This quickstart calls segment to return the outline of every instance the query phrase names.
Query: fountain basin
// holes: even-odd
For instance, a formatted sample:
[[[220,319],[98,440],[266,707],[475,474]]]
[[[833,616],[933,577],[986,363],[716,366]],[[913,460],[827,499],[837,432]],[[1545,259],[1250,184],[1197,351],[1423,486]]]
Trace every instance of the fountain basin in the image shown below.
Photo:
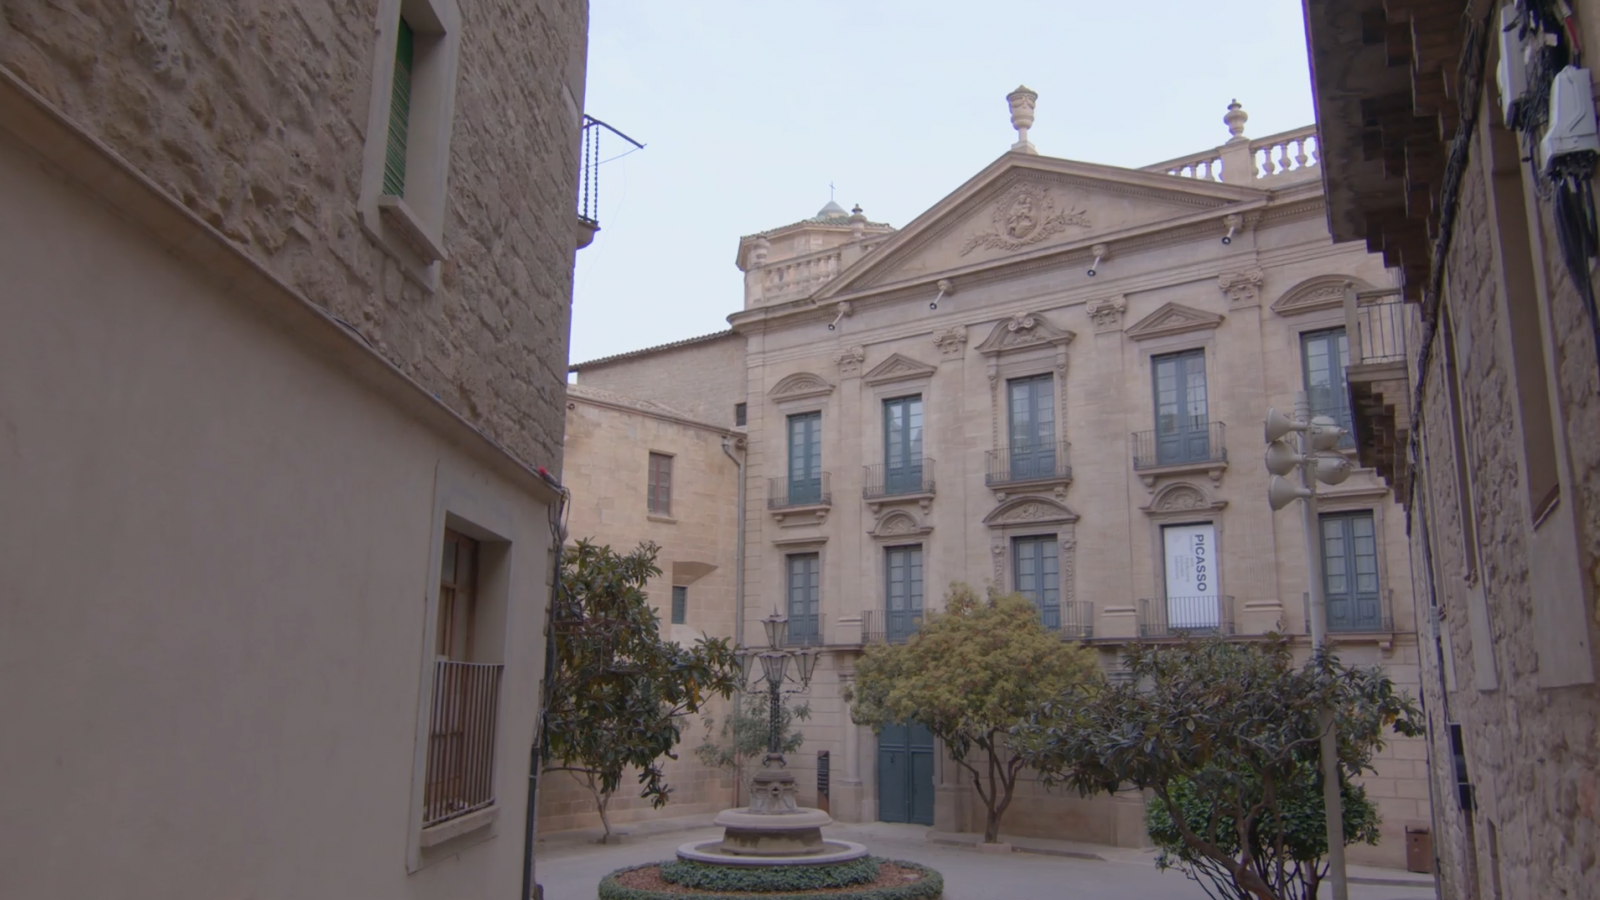
[[[812,852],[802,855],[759,855],[748,853],[730,853],[723,849],[723,840],[702,841],[682,844],[677,851],[678,858],[698,862],[729,866],[799,866],[832,864],[850,861],[868,856],[867,849],[863,844],[847,841],[825,840]]]

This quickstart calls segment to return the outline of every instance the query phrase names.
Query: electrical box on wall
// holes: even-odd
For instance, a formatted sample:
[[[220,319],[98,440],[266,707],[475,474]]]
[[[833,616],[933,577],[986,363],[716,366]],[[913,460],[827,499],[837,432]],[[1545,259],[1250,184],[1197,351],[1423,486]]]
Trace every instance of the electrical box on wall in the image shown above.
[[[1506,128],[1513,127],[1517,106],[1527,94],[1527,83],[1526,68],[1527,64],[1526,43],[1519,35],[1517,7],[1513,4],[1505,6],[1500,10],[1499,57],[1496,73],[1500,104]]]
[[[1551,88],[1548,129],[1540,144],[1542,165],[1547,169],[1557,159],[1575,153],[1600,153],[1600,129],[1597,124],[1589,70],[1568,66],[1555,75]]]

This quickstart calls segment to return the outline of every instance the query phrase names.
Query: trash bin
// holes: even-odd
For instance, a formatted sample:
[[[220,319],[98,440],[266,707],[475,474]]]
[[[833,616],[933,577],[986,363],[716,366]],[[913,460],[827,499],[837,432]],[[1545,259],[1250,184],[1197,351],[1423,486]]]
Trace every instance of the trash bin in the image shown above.
[[[1406,828],[1406,856],[1407,870],[1414,873],[1431,874],[1433,870],[1433,849],[1430,829],[1426,826],[1408,826]]]

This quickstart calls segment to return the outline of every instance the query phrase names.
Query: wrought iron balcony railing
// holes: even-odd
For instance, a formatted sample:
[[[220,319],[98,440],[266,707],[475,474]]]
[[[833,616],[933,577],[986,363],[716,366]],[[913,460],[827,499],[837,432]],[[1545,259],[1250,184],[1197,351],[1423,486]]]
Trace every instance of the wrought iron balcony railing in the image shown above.
[[[892,610],[871,609],[862,611],[862,644],[896,644],[903,643],[920,628],[924,615],[922,610]]]
[[[599,230],[600,181],[599,165],[644,147],[643,145],[604,122],[586,114],[582,118],[580,172],[577,215],[580,227],[586,229],[591,237],[594,232]],[[608,131],[633,147],[609,158],[602,158],[601,139],[602,131]]]
[[[1225,431],[1223,422],[1211,422],[1190,429],[1169,432],[1156,430],[1137,432],[1132,435],[1134,464],[1135,470],[1175,465],[1217,463],[1226,462]]]
[[[503,666],[440,660],[435,666],[424,788],[423,826],[432,825],[489,806],[494,802],[493,776],[498,700]]]
[[[863,498],[876,499],[904,495],[931,494],[935,492],[934,462],[933,458],[922,458],[909,465],[894,467],[881,464],[864,467]]]
[[[1047,631],[1058,632],[1065,639],[1083,639],[1092,638],[1094,634],[1094,606],[1092,602],[1084,601],[1072,601],[1041,609],[1041,622]]]
[[[1234,635],[1233,597],[1224,595],[1140,599],[1138,606],[1138,628],[1141,637],[1167,637],[1184,633]]]
[[[831,505],[830,473],[822,472],[815,478],[793,478],[781,477],[769,479],[768,501],[767,505],[770,510],[778,510],[798,507]]]
[[[802,648],[819,647],[824,645],[823,630],[825,622],[823,613],[816,613],[808,615],[800,615],[790,612],[787,618],[787,629],[783,646],[793,648]]]
[[[1370,594],[1361,594],[1354,597],[1342,596],[1326,598],[1327,632],[1332,633],[1381,634],[1394,632],[1392,609],[1392,591],[1384,590]],[[1303,592],[1304,633],[1310,634],[1312,621],[1309,593]]]
[[[1072,471],[1069,460],[1070,444],[1066,441],[1031,445],[1017,445],[985,451],[985,483],[990,486],[1070,478]]]

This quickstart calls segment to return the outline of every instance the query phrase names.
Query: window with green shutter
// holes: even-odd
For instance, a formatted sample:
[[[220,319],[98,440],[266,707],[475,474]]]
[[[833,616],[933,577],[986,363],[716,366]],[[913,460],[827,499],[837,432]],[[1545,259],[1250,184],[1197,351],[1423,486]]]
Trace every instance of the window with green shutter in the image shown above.
[[[384,195],[404,196],[406,172],[407,139],[409,128],[410,99],[414,53],[414,34],[410,25],[402,18],[399,25],[394,66],[382,187]]]

